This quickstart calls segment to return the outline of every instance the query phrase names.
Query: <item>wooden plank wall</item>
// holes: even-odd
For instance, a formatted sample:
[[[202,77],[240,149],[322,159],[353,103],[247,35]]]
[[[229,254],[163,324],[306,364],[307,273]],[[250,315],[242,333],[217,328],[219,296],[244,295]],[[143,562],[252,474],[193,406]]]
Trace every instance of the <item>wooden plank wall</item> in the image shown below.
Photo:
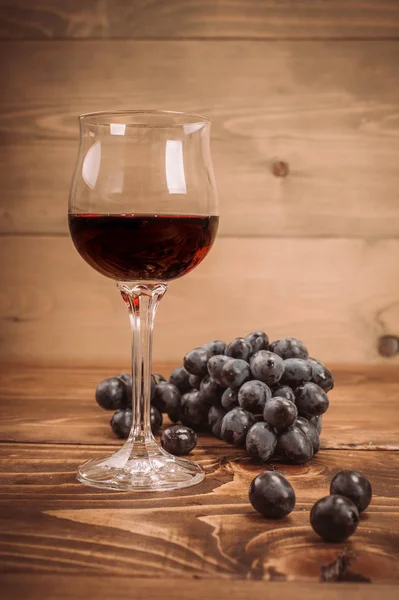
[[[77,115],[85,111],[114,108],[165,108],[205,113],[214,119],[212,148],[221,204],[220,236],[210,257],[188,277],[173,283],[159,310],[154,353],[156,360],[178,362],[187,349],[213,338],[228,338],[264,327],[273,338],[295,334],[307,341],[312,353],[332,363],[388,362],[376,351],[380,335],[399,335],[399,3],[395,0],[276,1],[272,0],[167,0],[49,0],[45,1],[0,0],[0,182],[2,190],[0,208],[1,285],[0,290],[0,361],[52,365],[128,364],[129,336],[126,312],[111,281],[102,278],[81,261],[68,237],[66,215],[68,188],[77,149]],[[388,359],[399,364],[399,356]],[[280,163],[289,167],[286,175]]]

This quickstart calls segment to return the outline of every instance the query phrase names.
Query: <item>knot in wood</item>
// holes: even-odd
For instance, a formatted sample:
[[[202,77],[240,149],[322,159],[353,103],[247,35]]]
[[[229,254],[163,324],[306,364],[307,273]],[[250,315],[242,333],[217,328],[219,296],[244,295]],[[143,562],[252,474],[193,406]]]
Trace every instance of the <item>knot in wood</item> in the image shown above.
[[[399,337],[392,335],[384,335],[379,338],[378,343],[378,351],[380,355],[389,358],[394,356],[399,353]]]
[[[275,161],[272,165],[272,173],[277,177],[284,178],[288,176],[289,172],[289,166],[287,162],[283,161],[279,160],[281,161]]]

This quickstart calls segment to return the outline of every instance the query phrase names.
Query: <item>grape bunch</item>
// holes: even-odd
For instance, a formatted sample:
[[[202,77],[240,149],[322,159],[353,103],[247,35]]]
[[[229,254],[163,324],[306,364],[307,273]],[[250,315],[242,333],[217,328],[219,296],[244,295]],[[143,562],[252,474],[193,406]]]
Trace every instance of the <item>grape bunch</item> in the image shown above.
[[[163,446],[172,453],[181,454],[184,447],[191,448],[198,432],[211,432],[217,437],[238,447],[245,447],[248,453],[265,463],[276,460],[297,464],[306,463],[320,449],[321,420],[329,405],[327,394],[334,386],[333,376],[322,362],[309,357],[307,349],[302,341],[290,336],[271,343],[263,331],[255,331],[243,338],[235,338],[228,344],[221,341],[213,341],[185,354],[183,364],[172,372],[168,381],[160,375],[152,375],[151,400],[151,423],[153,432],[158,431],[162,423],[162,414],[166,414],[173,423],[182,423],[174,432],[165,431],[161,439]],[[111,420],[111,427],[118,437],[127,437],[132,420],[131,407],[131,378],[125,374],[100,382],[96,394],[97,402],[104,408],[116,410]],[[182,446],[179,440],[182,436],[192,441]]]

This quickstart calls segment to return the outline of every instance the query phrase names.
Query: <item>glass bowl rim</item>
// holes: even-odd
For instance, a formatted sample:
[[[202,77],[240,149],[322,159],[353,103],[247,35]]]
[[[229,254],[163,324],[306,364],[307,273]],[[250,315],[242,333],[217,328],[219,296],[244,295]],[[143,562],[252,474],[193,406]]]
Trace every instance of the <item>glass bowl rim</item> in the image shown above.
[[[84,113],[78,116],[79,121],[90,125],[101,126],[107,126],[116,122],[111,119],[121,117],[121,120],[117,122],[125,125],[129,127],[181,127],[185,125],[200,123],[211,124],[211,119],[202,115],[182,111],[160,110],[104,110]],[[151,123],[149,118],[147,122],[140,122],[132,123],[124,122],[123,116],[128,117],[141,116],[139,115],[152,117],[161,116],[171,116],[171,122],[162,124],[156,123]],[[172,118],[182,119],[178,122],[173,122]]]

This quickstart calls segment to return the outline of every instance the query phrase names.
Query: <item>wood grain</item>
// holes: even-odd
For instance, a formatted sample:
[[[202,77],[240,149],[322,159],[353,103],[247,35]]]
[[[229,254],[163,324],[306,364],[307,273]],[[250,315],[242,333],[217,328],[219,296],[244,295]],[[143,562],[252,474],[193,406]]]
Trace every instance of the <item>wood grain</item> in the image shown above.
[[[399,89],[391,83],[396,80],[399,60],[399,42],[278,42],[212,41],[48,42],[6,42],[6,58],[1,64],[2,89],[0,103],[0,181],[2,188],[0,231],[4,233],[66,233],[66,202],[77,149],[78,133],[76,117],[79,113],[103,108],[160,108],[179,109],[208,114],[213,120],[212,148],[221,204],[220,235],[265,236],[397,237],[399,225],[398,170],[399,155],[397,110]],[[290,169],[287,177],[279,177],[274,164],[279,161],[285,161]]]
[[[360,240],[250,239],[223,238],[218,240],[208,258],[188,276],[172,283],[158,310],[155,334],[154,360],[180,363],[188,350],[214,339],[231,339],[255,329],[266,329],[271,339],[292,335],[305,340],[312,355],[330,363],[353,364],[386,362],[377,352],[377,340],[381,334],[396,334],[399,314],[398,239],[369,242]],[[8,257],[1,266],[0,315],[0,358],[4,363],[21,362],[51,366],[70,365],[112,365],[119,370],[130,358],[130,335],[126,309],[113,282],[101,276],[83,262],[67,237],[5,237],[0,239],[0,254]],[[390,364],[398,364],[399,355],[390,359]]]
[[[157,598],[161,589],[163,598],[172,600],[176,598],[176,583],[172,578],[155,580],[148,578],[97,576],[82,575],[64,576],[43,574],[25,576],[22,580],[19,574],[5,574],[2,580],[6,600],[18,599],[22,597],[28,600],[41,600],[51,589],[53,600],[68,600],[72,597],[78,600],[85,600],[93,598],[100,600],[115,597],[128,597],[134,588],[134,600],[145,600],[149,598]],[[309,600],[319,600],[321,593],[324,600],[340,600],[343,595],[350,600],[377,600],[382,597],[387,600],[397,600],[397,585],[375,585],[370,586],[351,583],[344,583],[324,585],[320,584],[268,582],[250,581],[224,581],[208,579],[204,581],[187,580],[179,592],[179,599],[186,600],[197,598],[204,600],[246,600],[250,597],[260,596],[268,600],[278,596],[282,600],[301,600],[305,597]]]
[[[297,39],[343,37],[372,39],[382,37],[399,36],[399,12],[396,0],[385,0],[377,2],[370,0],[336,0],[332,2],[320,2],[316,0],[307,0],[303,2],[277,2],[273,0],[216,0],[212,2],[201,0],[169,0],[165,3],[161,0],[114,0],[110,1],[98,0],[49,0],[45,3],[33,3],[28,0],[0,0],[0,39],[30,39],[53,38],[63,39],[106,38],[157,38],[161,37],[180,38],[202,37],[271,39],[291,37]]]
[[[48,369],[21,366],[4,369],[0,372],[0,442],[32,442],[69,444],[77,443],[110,445],[114,446],[120,444],[111,431],[109,424],[111,413],[101,410],[94,401],[94,390],[102,379],[117,374],[113,368],[92,368]],[[336,388],[329,393],[330,407],[323,420],[322,447],[328,449],[399,450],[399,413],[398,409],[399,377],[396,369],[377,367],[364,367],[350,372],[332,368],[336,378]],[[204,438],[204,448],[211,447],[212,451],[225,450],[229,447],[215,438]],[[154,371],[169,376],[172,365],[155,364]]]
[[[82,486],[75,478],[76,467],[85,460],[111,453],[110,435],[95,418],[96,413],[108,416],[96,407],[92,398],[93,384],[112,371],[98,369],[50,370],[21,368],[2,371],[0,383],[0,567],[4,600],[47,597],[54,584],[57,591],[51,593],[51,598],[104,598],[123,593],[126,581],[136,597],[158,597],[175,598],[176,586],[182,589],[181,597],[221,598],[235,584],[229,598],[246,598],[250,593],[277,594],[283,598],[313,598],[313,590],[324,597],[338,600],[338,590],[334,585],[318,586],[323,566],[335,561],[344,547],[353,554],[353,560],[342,581],[367,581],[373,585],[341,585],[340,591],[357,600],[368,600],[382,593],[389,599],[391,586],[399,582],[399,488],[398,483],[399,453],[388,449],[389,443],[362,446],[364,435],[374,439],[382,435],[380,427],[385,419],[387,443],[398,430],[394,412],[399,382],[397,370],[380,367],[342,371],[337,378],[337,386],[331,395],[333,408],[326,417],[322,435],[324,440],[336,428],[339,439],[345,440],[352,423],[351,444],[334,449],[323,448],[306,466],[275,465],[294,486],[297,500],[294,511],[283,520],[271,521],[260,517],[249,505],[247,491],[250,483],[263,467],[248,457],[245,452],[203,434],[191,456],[205,467],[206,477],[201,484],[180,492],[157,494],[107,491]],[[373,501],[362,517],[357,533],[344,544],[326,544],[311,531],[308,511],[317,499],[328,493],[329,483],[336,472],[345,468],[361,470],[373,483]],[[30,434],[35,422],[43,443],[35,443]],[[155,369],[167,374],[171,366],[158,364]],[[93,578],[103,583],[101,590],[92,584]],[[290,586],[296,582],[295,597]]]
[[[281,470],[294,486],[297,499],[295,510],[285,519],[278,521],[262,519],[248,503],[248,486],[262,468],[237,450],[226,447],[226,456],[223,451],[201,446],[192,455],[206,467],[207,475],[205,482],[182,493],[156,494],[110,492],[84,487],[75,480],[75,470],[81,461],[107,452],[103,447],[1,444],[0,538],[1,572],[66,574],[72,572],[121,576],[154,577],[239,579],[255,579],[318,582],[322,565],[331,562],[345,545],[357,554],[350,571],[377,583],[399,582],[399,503],[396,473],[399,466],[399,454],[394,452],[369,452],[345,451],[322,451],[305,466],[281,466]],[[357,534],[344,544],[326,544],[317,538],[309,526],[309,511],[314,501],[328,493],[329,480],[342,468],[360,469],[372,480],[375,498],[362,519]]]

